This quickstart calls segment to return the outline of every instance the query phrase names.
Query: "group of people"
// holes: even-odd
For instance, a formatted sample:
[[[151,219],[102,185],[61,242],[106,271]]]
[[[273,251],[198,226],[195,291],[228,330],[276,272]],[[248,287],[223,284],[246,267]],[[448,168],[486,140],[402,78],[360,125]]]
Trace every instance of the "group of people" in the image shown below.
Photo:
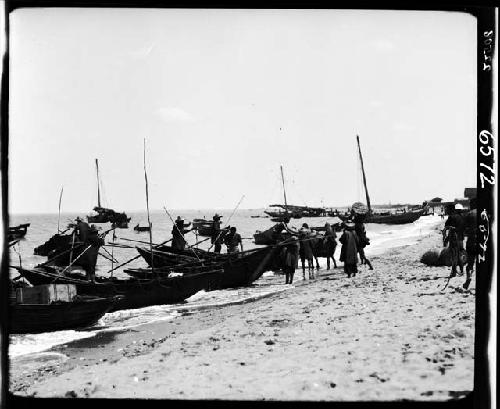
[[[243,250],[242,237],[237,231],[236,227],[232,227],[221,229],[221,220],[222,216],[216,213],[213,217],[212,230],[210,237],[213,249],[215,253],[221,253],[222,247],[222,243],[226,245],[228,253],[235,253]],[[172,231],[172,247],[179,250],[184,250],[187,242],[184,236],[186,233],[194,229],[194,228],[189,229],[190,223],[186,223],[179,215],[174,224]]]
[[[457,274],[457,265],[461,273],[463,275],[464,263],[462,256],[465,250],[466,258],[465,264],[466,272],[466,280],[463,285],[464,290],[469,287],[474,266],[477,254],[477,221],[476,198],[471,198],[469,204],[470,210],[466,212],[461,204],[448,205],[446,209],[447,219],[443,231],[443,245],[449,247],[451,259],[451,272],[450,277],[455,277]],[[464,241],[466,237],[466,242],[464,248]]]
[[[313,259],[318,257],[318,253],[327,258],[327,269],[330,269],[330,257],[333,261],[334,267],[338,268],[334,256],[335,250],[337,246],[337,235],[334,228],[327,222],[325,225],[325,233],[321,236],[317,236],[309,227],[305,222],[298,231],[284,225],[284,229],[289,233],[291,237],[285,241],[282,252],[283,268],[285,275],[285,284],[292,284],[294,275],[300,257],[302,265],[303,277],[305,280],[305,261],[308,261],[309,278],[314,278],[314,270]],[[362,264],[366,264],[373,271],[373,266],[365,254],[364,249],[370,242],[366,234],[366,230],[364,224],[364,216],[353,212],[350,218],[342,224],[343,232],[339,240],[342,245],[340,257],[340,261],[344,263],[344,272],[347,274],[348,278],[356,276],[358,272],[358,255]],[[319,268],[318,262],[316,267]]]

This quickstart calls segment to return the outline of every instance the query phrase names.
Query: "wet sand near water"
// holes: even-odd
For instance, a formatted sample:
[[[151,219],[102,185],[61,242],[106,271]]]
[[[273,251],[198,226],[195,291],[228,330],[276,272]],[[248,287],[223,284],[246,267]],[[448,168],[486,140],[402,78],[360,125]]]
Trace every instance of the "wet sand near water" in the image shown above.
[[[338,401],[373,400],[445,400],[463,397],[473,389],[474,315],[475,279],[468,292],[460,289],[465,277],[454,278],[444,293],[440,292],[449,274],[449,267],[427,267],[419,262],[421,254],[432,247],[439,247],[441,237],[438,228],[415,245],[393,249],[372,259],[374,270],[361,266],[359,275],[349,280],[340,268],[328,271],[320,270],[317,279],[296,282],[294,288],[247,303],[217,307],[200,311],[188,311],[173,320],[149,324],[52,348],[44,366],[35,369],[23,363],[23,358],[11,360],[11,392],[19,396],[60,397],[186,399],[278,400],[329,400]]]

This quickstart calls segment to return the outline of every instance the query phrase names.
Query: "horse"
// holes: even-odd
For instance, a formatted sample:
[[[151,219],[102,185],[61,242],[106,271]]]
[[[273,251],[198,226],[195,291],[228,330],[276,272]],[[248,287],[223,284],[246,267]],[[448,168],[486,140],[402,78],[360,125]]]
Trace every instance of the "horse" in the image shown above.
[[[313,254],[316,261],[317,269],[319,269],[318,257],[323,257],[327,259],[327,270],[330,270],[330,257],[332,260],[335,268],[337,268],[336,259],[335,261],[334,254],[337,246],[337,242],[334,237],[330,236],[319,236],[311,241],[313,247]]]

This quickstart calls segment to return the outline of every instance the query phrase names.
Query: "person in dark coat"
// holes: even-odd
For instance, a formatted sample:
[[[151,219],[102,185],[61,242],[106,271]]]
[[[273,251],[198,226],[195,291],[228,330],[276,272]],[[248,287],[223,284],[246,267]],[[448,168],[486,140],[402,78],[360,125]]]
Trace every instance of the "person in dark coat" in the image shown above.
[[[457,273],[457,264],[461,272],[463,275],[463,267],[462,254],[464,251],[463,243],[465,226],[464,219],[460,212],[463,208],[463,206],[457,203],[455,206],[451,205],[447,207],[448,218],[445,223],[445,227],[443,231],[443,245],[448,246],[450,250],[452,266],[450,277],[455,277]]]
[[[78,239],[81,243],[81,247],[76,247],[75,256],[75,261],[78,256],[78,264],[85,269],[87,281],[95,282],[95,268],[96,266],[99,248],[104,244],[104,240],[99,236],[97,228],[93,225],[91,226],[87,223],[78,217],[76,218],[75,233]]]
[[[463,285],[463,288],[466,289],[469,287],[471,281],[471,277],[474,267],[477,255],[477,209],[476,198],[472,198],[470,201],[470,210],[464,218],[464,233],[467,238],[465,248],[467,254],[466,275],[466,280]]]
[[[292,236],[288,241],[288,243],[284,246],[282,250],[283,264],[283,270],[285,274],[286,278],[285,284],[292,284],[296,268],[298,264],[300,243],[296,237]]]
[[[370,244],[370,242],[366,234],[365,226],[363,222],[364,222],[365,215],[356,215],[354,218],[355,226],[354,228],[359,240],[358,252],[360,257],[361,264],[367,264],[370,270],[374,270],[373,269],[371,262],[366,258],[364,250],[365,247]]]
[[[345,228],[343,233],[339,240],[342,245],[340,257],[340,261],[344,262],[344,270],[349,279],[351,276],[355,277],[357,272],[358,254],[359,239],[356,234],[354,230],[354,224],[350,221],[345,222]]]
[[[235,253],[239,252],[238,245],[241,247],[241,251],[243,251],[243,248],[241,236],[236,231],[236,227],[230,227],[230,229],[229,233],[225,235],[224,240],[225,245],[226,243],[227,249],[227,253]]]
[[[221,232],[221,222],[220,220],[222,216],[216,213],[213,217],[213,227],[212,231],[211,242],[214,247],[214,252],[216,253],[220,253],[222,248],[223,238]]]
[[[76,219],[75,232],[77,237],[81,242],[86,243],[88,239],[88,236],[90,228],[89,224],[81,219],[82,218],[78,217]]]
[[[179,216],[178,216],[171,231],[172,235],[172,248],[179,250],[185,250],[186,241],[183,235],[191,230],[186,228],[189,227],[191,223],[185,224],[184,220]]]

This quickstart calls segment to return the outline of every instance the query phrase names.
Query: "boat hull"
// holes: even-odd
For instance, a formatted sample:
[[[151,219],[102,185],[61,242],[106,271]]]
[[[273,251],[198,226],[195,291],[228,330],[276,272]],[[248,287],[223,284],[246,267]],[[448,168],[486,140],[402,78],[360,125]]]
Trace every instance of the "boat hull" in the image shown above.
[[[11,305],[10,310],[9,332],[13,334],[38,333],[79,328],[89,326],[95,324],[104,314],[112,309],[114,304],[119,300],[115,297],[104,298],[96,297],[83,297],[78,301],[57,303],[44,305],[38,304],[17,304]]]
[[[406,224],[411,223],[419,219],[422,215],[424,211],[422,209],[421,211],[401,213],[399,214],[376,214],[376,213],[365,216],[367,217],[362,221],[365,223],[388,224],[394,224],[392,225],[402,224]],[[341,215],[343,216],[339,216],[343,221],[347,220],[350,216]]]
[[[172,304],[183,302],[187,298],[204,289],[212,289],[220,287],[222,270],[217,270],[195,274],[184,277],[153,277],[143,280],[101,279],[98,283],[93,283],[80,279],[64,276],[41,269],[18,269],[19,273],[33,285],[53,283],[55,279],[59,283],[76,284],[78,294],[101,296],[119,295],[123,297],[115,303],[111,311],[139,308],[153,305]]]
[[[267,247],[265,248],[255,249],[244,252],[218,255],[214,258],[210,260],[205,259],[204,263],[211,262],[213,267],[223,268],[223,272],[218,289],[242,287],[250,285],[261,276],[264,272],[275,268],[276,255],[279,249],[275,247]],[[153,263],[155,267],[171,267],[175,272],[175,266],[169,263],[172,259],[165,261],[162,254],[153,252]],[[138,248],[139,253],[151,267],[151,252],[146,249]],[[191,258],[190,266],[201,265],[203,261],[195,261],[195,259]]]

